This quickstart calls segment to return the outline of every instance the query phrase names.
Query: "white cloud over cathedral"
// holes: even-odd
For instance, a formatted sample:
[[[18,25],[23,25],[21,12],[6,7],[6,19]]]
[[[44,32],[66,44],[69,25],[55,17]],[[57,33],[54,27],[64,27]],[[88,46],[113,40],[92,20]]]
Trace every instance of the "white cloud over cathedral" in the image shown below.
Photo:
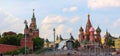
[[[88,0],[88,7],[92,9],[107,8],[112,7],[120,7],[120,0]]]
[[[76,6],[70,6],[72,7],[64,8],[61,10],[64,12],[74,12],[78,10],[78,7]]]

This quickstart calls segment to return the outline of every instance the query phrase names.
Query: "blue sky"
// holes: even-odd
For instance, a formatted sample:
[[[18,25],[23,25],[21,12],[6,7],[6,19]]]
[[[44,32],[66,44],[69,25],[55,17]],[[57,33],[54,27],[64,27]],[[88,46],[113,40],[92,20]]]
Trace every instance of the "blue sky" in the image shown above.
[[[32,15],[32,9],[35,9],[35,13],[37,21],[37,24],[40,31],[40,37],[45,38],[49,38],[47,39],[53,40],[53,31],[52,31],[55,26],[56,30],[56,34],[58,35],[60,34],[64,37],[62,38],[69,38],[69,33],[72,33],[75,38],[77,39],[78,37],[78,31],[81,26],[82,26],[84,29],[86,24],[87,18],[87,17],[88,12],[91,16],[91,22],[93,26],[95,29],[99,26],[101,29],[102,30],[101,35],[104,36],[106,29],[114,36],[118,37],[120,34],[120,15],[120,0],[28,0],[0,0],[0,22],[1,26],[0,27],[0,31],[1,33],[7,31],[13,31],[18,33],[19,32],[23,32],[24,26],[23,22],[24,22],[25,18],[30,24],[30,22]]]

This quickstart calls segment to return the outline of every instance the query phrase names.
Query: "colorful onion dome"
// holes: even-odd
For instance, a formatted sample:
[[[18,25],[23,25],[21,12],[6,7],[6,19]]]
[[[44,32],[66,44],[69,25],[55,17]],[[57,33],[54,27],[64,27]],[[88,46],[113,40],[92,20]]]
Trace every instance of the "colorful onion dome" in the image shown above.
[[[84,28],[80,27],[79,31],[83,31],[83,29]]]
[[[101,32],[101,30],[98,25],[98,29],[97,27],[96,32]]]
[[[94,33],[95,30],[92,26],[89,30],[89,32],[93,31]]]

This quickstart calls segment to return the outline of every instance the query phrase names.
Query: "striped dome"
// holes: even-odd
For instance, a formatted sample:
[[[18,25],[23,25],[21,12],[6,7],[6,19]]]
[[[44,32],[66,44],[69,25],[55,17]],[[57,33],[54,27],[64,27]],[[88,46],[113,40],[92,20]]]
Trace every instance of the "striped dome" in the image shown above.
[[[89,32],[94,31],[96,30],[92,27],[89,29]]]

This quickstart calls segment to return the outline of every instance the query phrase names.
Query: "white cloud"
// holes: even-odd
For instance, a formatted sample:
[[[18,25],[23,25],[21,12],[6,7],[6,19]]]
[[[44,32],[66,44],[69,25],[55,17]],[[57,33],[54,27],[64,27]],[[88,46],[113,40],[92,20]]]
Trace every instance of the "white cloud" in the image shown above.
[[[72,7],[70,7],[70,11],[73,12],[73,11],[77,11],[78,7],[74,6]]]
[[[73,28],[68,25],[67,23],[75,23],[81,18],[79,16],[75,16],[71,17],[67,18],[69,17],[65,17],[57,15],[49,15],[47,16],[42,20],[41,25],[42,23],[40,31],[41,32],[40,36],[43,38],[47,38],[51,40],[53,40],[53,28],[57,29],[56,30],[56,35],[63,34],[61,35],[65,35],[63,37],[69,36],[67,34],[71,33],[73,29]]]
[[[67,31],[67,33],[71,33],[72,32],[72,28],[68,28]]]
[[[42,24],[48,24],[61,23],[65,21],[65,20],[62,16],[50,15],[46,17],[45,18],[42,22]]]
[[[120,0],[88,0],[88,7],[92,9],[102,8],[111,7],[120,7]]]
[[[115,28],[120,27],[120,18],[118,19],[113,23],[113,27]]]
[[[76,16],[74,17],[69,21],[72,23],[76,23],[78,20],[79,22],[80,16]]]
[[[78,10],[78,7],[77,6],[73,6],[68,8],[63,8],[62,11],[65,12],[73,12]]]
[[[57,34],[62,34],[65,27],[63,24],[60,24],[56,29]]]
[[[119,37],[120,35],[120,34],[112,34],[112,36],[117,37]]]
[[[19,32],[23,32],[23,27],[21,26],[23,26],[20,19],[19,19],[15,17],[11,14],[7,12],[2,10],[1,8],[0,10],[0,24],[1,24],[0,28],[0,32],[11,31]]]
[[[42,33],[41,34],[41,35],[43,38],[53,37],[53,29],[55,26],[56,30],[56,34],[61,34],[64,28],[64,25],[60,23],[62,23],[66,21],[66,19],[64,17],[55,15],[49,15],[45,17],[41,23],[42,24],[41,29],[40,29]],[[52,38],[48,38],[50,39]]]

